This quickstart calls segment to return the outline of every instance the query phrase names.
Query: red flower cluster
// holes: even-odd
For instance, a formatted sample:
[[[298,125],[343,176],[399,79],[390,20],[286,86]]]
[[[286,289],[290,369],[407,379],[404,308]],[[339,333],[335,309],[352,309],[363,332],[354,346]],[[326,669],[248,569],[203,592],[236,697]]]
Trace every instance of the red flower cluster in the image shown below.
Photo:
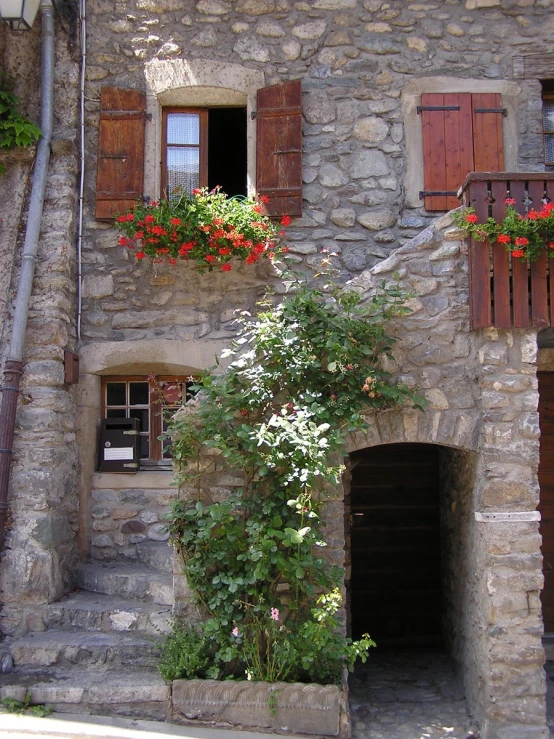
[[[491,243],[497,242],[505,247],[513,258],[527,260],[531,262],[536,260],[545,252],[550,255],[550,244],[554,242],[554,202],[542,202],[539,210],[531,208],[524,216],[515,209],[517,202],[514,198],[508,197],[504,201],[507,207],[505,216],[499,224],[490,216],[485,223],[480,223],[477,214],[471,209],[462,210],[455,213],[454,218],[459,228],[463,229],[477,241],[483,241],[487,240]]]
[[[154,262],[165,261],[173,265],[180,259],[194,262],[199,272],[210,271],[219,264],[224,272],[232,270],[231,259],[236,258],[252,265],[262,258],[273,259],[277,254],[289,250],[279,244],[277,228],[263,213],[263,205],[270,200],[262,195],[257,202],[254,198],[229,198],[218,189],[208,191],[203,188],[193,191],[193,195],[175,192],[171,199],[145,205],[137,205],[134,211],[118,216],[115,226],[126,235],[119,237],[119,244],[134,249],[137,259],[152,258]],[[281,221],[282,226],[290,224],[291,218],[285,215]]]

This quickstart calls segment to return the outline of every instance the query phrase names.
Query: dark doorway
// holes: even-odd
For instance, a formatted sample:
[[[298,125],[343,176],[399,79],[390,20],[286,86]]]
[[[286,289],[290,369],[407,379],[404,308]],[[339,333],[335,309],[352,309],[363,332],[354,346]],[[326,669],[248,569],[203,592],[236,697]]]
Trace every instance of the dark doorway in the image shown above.
[[[352,634],[355,639],[366,631],[382,646],[441,645],[442,612],[440,515],[439,446],[412,443],[385,445],[364,450],[351,454],[352,472],[350,501],[351,513],[351,556],[350,607]]]
[[[544,586],[541,595],[544,629],[545,633],[554,634],[554,628],[554,372],[538,372],[540,438],[540,457],[538,475],[540,490],[540,499],[539,510],[541,514],[540,532],[542,537],[541,549],[543,557]]]

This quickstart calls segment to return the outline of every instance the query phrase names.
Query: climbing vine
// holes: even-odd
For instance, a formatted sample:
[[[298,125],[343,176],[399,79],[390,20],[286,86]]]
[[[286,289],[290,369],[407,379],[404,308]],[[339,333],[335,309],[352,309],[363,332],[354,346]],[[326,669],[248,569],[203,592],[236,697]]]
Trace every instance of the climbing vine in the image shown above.
[[[229,368],[205,375],[198,387],[198,395],[172,420],[173,458],[178,470],[178,484],[190,492],[175,502],[170,523],[171,540],[182,557],[188,580],[207,619],[194,633],[179,628],[181,641],[200,654],[201,676],[278,680],[339,681],[344,664],[351,667],[359,656],[364,662],[372,642],[368,635],[354,643],[340,634],[341,571],[323,556],[326,543],[320,514],[328,490],[338,483],[343,469],[341,458],[346,433],[366,428],[365,411],[421,402],[407,386],[392,380],[383,368],[382,357],[390,353],[394,341],[384,329],[388,319],[406,314],[403,295],[394,287],[383,286],[375,296],[366,302],[355,292],[336,288],[331,294],[304,287],[278,305],[264,305],[256,318],[244,313]],[[209,460],[213,468],[223,465],[240,481],[223,499],[214,500],[210,486]],[[161,669],[167,678],[181,676],[175,665],[175,634],[167,640]],[[204,651],[196,649],[202,640]]]

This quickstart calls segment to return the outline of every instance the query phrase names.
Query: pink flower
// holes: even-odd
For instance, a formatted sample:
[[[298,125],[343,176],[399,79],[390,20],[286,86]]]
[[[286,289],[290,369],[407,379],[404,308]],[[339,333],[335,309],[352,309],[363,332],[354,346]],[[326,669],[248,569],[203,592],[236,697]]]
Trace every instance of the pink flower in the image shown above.
[[[516,204],[516,200],[514,198],[508,197],[510,198],[506,198],[504,202],[505,202],[506,205],[514,205]]]
[[[238,627],[234,627],[231,633],[232,633],[232,636],[237,637],[239,636],[239,631]]]
[[[271,611],[271,618],[276,621],[280,620],[279,619],[279,610],[276,608],[272,608]]]

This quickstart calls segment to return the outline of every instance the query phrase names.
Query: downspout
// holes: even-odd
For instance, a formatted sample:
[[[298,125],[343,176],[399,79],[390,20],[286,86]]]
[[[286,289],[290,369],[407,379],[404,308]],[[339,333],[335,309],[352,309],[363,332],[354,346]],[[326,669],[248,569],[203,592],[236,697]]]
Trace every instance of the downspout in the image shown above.
[[[52,0],[41,0],[42,27],[41,40],[41,126],[42,136],[39,142],[35,161],[20,274],[16,298],[9,351],[5,366],[0,413],[0,552],[4,547],[5,522],[8,509],[8,496],[18,395],[23,366],[24,345],[41,225],[49,162],[53,122],[54,75],[54,21]]]

